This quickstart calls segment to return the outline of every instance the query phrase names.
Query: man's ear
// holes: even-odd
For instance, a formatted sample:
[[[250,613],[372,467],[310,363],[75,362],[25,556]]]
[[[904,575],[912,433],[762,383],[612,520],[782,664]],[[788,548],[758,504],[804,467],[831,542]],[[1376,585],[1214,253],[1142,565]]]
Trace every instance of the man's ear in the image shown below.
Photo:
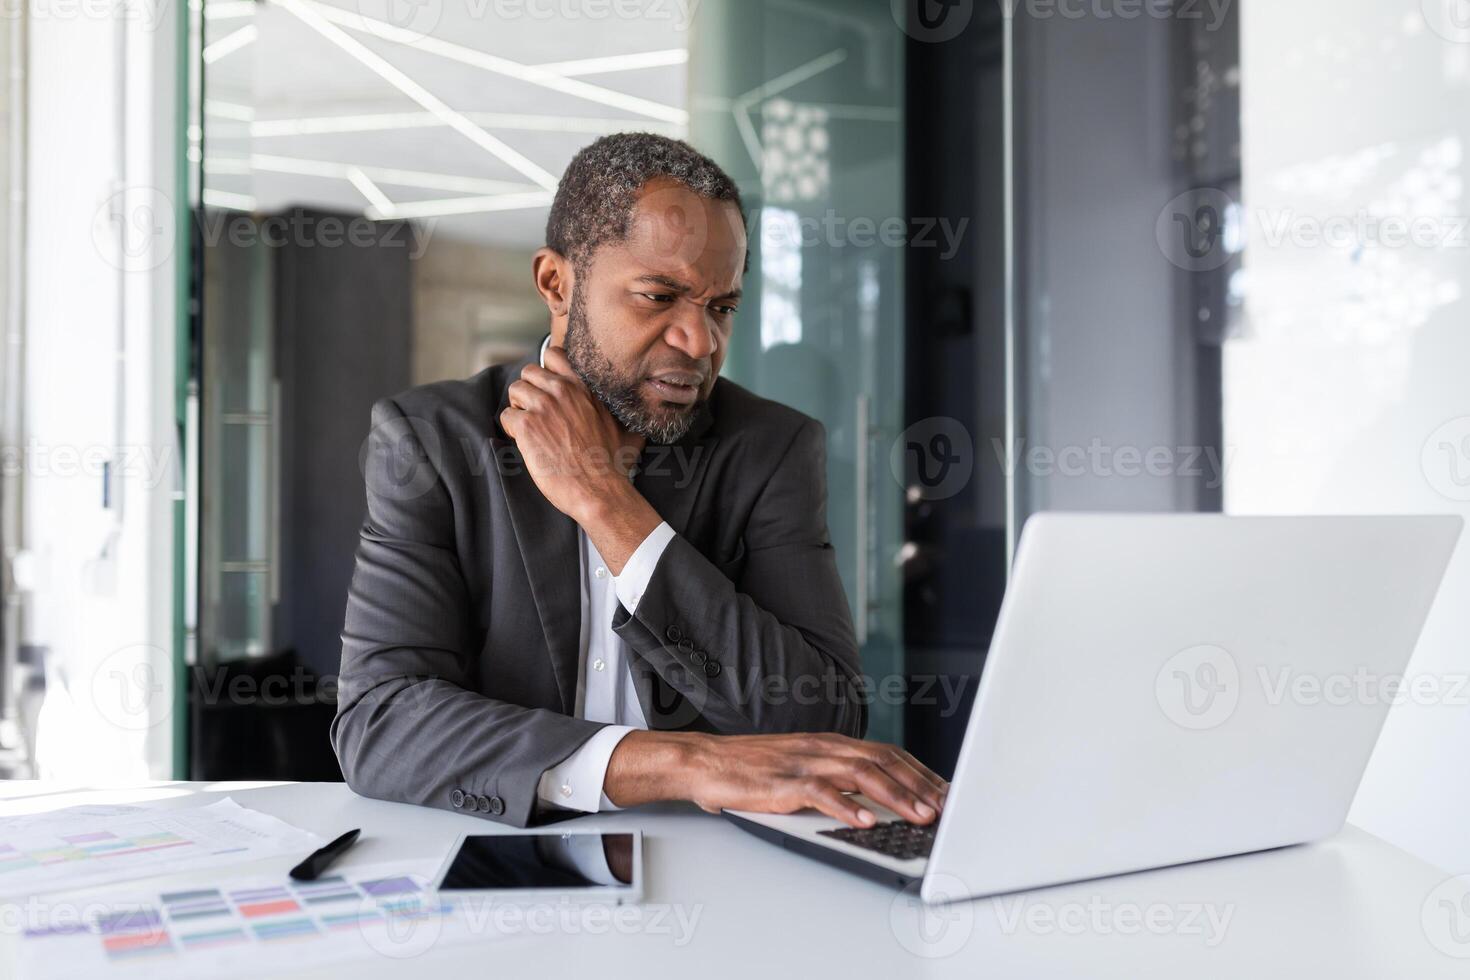
[[[547,306],[552,318],[554,334],[558,333],[557,326],[563,327],[570,307],[574,285],[574,272],[571,263],[559,253],[547,247],[542,247],[533,256],[533,276],[536,287]]]

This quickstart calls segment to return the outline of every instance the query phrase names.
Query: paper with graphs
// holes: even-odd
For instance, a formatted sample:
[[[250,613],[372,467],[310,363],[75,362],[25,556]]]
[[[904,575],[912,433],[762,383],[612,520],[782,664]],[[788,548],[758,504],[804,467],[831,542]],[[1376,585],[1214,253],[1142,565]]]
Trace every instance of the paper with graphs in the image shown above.
[[[44,813],[0,819],[0,901],[181,871],[218,866],[287,854],[305,856],[323,844],[320,838],[269,815],[241,807],[229,798],[206,806],[181,809],[157,809],[133,806],[80,806]]]
[[[44,908],[25,925],[19,947],[19,977],[23,980],[89,980],[101,976],[164,980],[193,980],[197,978],[266,977],[361,959],[410,960],[442,945],[495,938],[489,919],[476,920],[463,909],[442,903],[425,885],[433,864],[374,865],[342,871],[311,882],[296,882],[283,875],[228,875],[210,883],[90,894],[74,904]]]

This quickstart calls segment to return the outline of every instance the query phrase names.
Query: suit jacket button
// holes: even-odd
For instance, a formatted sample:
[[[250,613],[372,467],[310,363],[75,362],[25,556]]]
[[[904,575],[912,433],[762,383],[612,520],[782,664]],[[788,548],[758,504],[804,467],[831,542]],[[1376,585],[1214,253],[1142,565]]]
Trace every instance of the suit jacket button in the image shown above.
[[[697,666],[704,666],[708,660],[708,656],[703,650],[695,650],[690,656],[691,661]]]
[[[504,814],[505,806],[503,800],[497,796],[492,796],[489,800],[489,812],[493,815],[498,816]]]
[[[451,795],[451,799],[452,805],[456,808],[463,808],[466,798],[465,793],[460,789],[456,788]]]
[[[709,660],[704,666],[704,671],[707,677],[714,678],[718,676],[721,672],[721,666],[717,661]]]
[[[479,810],[482,812],[489,812],[490,808],[490,801],[486,796],[481,795],[476,798],[476,802]]]
[[[666,637],[671,641],[677,643],[682,637],[682,632],[677,626],[671,625],[666,630]]]
[[[694,646],[691,640],[687,637],[677,641],[677,646],[680,651],[687,654],[694,650]]]

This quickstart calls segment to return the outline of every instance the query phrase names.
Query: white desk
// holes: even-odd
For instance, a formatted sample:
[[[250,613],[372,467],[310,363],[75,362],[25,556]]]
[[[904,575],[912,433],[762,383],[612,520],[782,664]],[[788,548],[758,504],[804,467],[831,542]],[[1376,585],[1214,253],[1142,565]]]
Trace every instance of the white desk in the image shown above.
[[[1448,875],[1353,827],[1327,843],[972,902],[927,914],[904,895],[770,846],[694,808],[662,807],[579,819],[574,826],[643,829],[646,842],[646,902],[678,906],[693,927],[682,947],[677,926],[636,934],[523,935],[479,944],[430,949],[412,960],[378,959],[301,976],[390,977],[577,975],[592,980],[673,976],[783,978],[952,976],[970,978],[1067,977],[1192,980],[1211,977],[1462,978],[1470,974],[1470,919],[1459,923],[1465,942],[1459,946],[1428,918],[1454,912],[1438,902]],[[366,800],[335,784],[155,784],[132,791],[75,789],[41,782],[0,783],[0,812],[17,813],[85,803],[158,801],[163,806],[196,806],[226,796],[329,838],[351,827],[363,827],[363,838],[339,867],[442,855],[457,832],[497,832],[498,824],[459,814]],[[0,936],[0,976],[14,976],[15,935]],[[248,871],[284,874],[294,860],[257,861]],[[199,872],[166,879],[181,885],[207,882],[219,872]],[[919,915],[929,915],[929,944],[919,938]],[[1207,915],[1210,911],[1227,922],[1221,936]]]

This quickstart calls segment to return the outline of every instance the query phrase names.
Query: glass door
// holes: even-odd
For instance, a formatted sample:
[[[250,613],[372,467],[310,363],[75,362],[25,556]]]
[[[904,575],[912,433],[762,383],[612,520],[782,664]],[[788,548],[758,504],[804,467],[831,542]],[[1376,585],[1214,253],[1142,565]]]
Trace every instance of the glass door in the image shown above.
[[[690,134],[693,144],[716,158],[740,184],[750,215],[751,260],[742,323],[737,326],[725,373],[739,383],[821,420],[828,431],[828,523],[853,614],[872,695],[869,737],[896,743],[902,741],[904,693],[900,581],[897,560],[901,541],[903,485],[890,469],[890,448],[903,426],[903,248],[908,222],[903,216],[903,38],[887,0],[708,0],[698,8],[690,43]]]

